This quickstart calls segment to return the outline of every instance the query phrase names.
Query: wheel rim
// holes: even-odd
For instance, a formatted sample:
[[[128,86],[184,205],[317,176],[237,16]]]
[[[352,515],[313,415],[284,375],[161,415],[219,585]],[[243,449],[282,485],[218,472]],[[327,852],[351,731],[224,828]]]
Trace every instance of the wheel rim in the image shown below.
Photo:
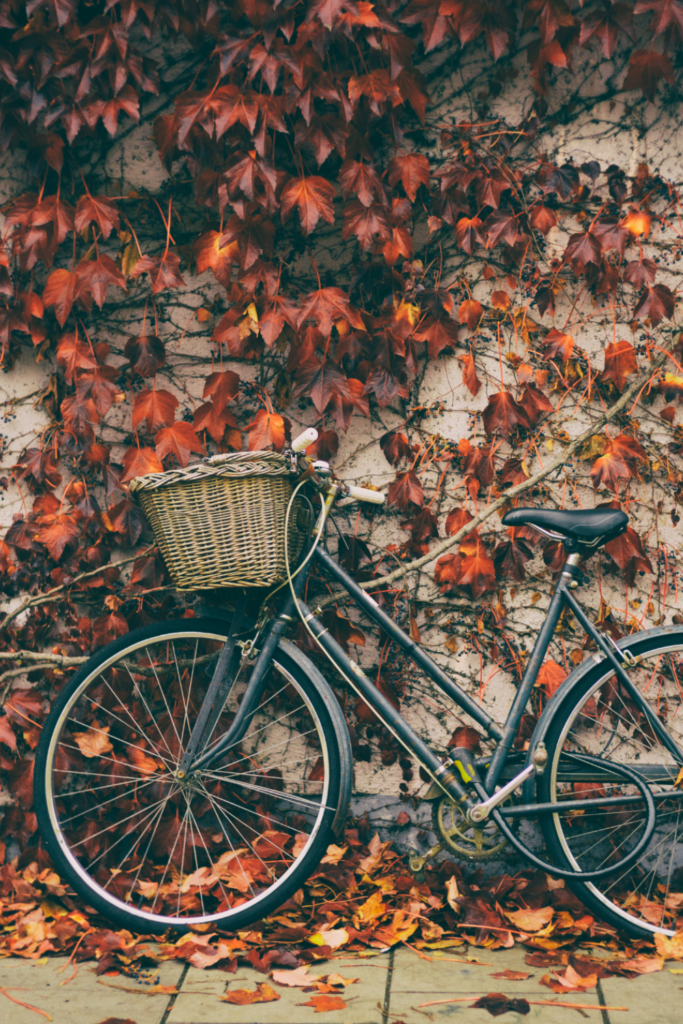
[[[67,702],[52,730],[45,765],[46,804],[56,842],[79,881],[113,907],[151,923],[188,926],[226,918],[259,906],[267,896],[284,887],[320,832],[328,808],[329,758],[322,723],[308,694],[288,670],[275,661],[259,706],[240,742],[227,750],[219,764],[180,782],[174,773],[226,635],[187,630],[143,640],[110,657],[85,678]],[[238,672],[213,737],[227,730],[245,682]]]
[[[568,783],[569,774],[559,762],[562,751],[583,752],[628,764],[632,769],[653,775],[652,792],[664,796],[671,791],[679,766],[671,753],[663,747],[621,691],[613,686],[614,673],[608,670],[580,697],[566,717],[556,744],[550,775],[550,800],[576,799],[578,787],[586,798],[630,794],[630,788],[615,781]],[[675,934],[676,920],[683,911],[673,899],[672,881],[676,874],[683,875],[683,801],[657,800],[657,823],[652,840],[637,866],[600,884],[582,883],[594,898],[624,921],[651,933]],[[627,669],[631,679],[657,712],[681,750],[683,743],[683,648],[679,643],[639,655],[637,667]],[[639,805],[593,811],[592,822],[585,815],[574,818],[578,828],[567,824],[568,815],[552,815],[554,833],[569,864],[578,870],[586,866],[586,850],[608,840],[613,848],[634,838],[641,823]],[[667,783],[654,770],[655,766],[668,770],[671,782]],[[683,877],[675,885],[683,890]]]

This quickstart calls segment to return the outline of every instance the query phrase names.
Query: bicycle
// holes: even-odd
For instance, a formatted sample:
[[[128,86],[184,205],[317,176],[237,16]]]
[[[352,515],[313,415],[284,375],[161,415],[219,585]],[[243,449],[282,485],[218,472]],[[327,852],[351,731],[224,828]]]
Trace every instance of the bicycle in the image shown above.
[[[90,905],[121,925],[151,934],[209,925],[241,929],[277,910],[312,873],[343,826],[352,786],[352,752],[345,718],[329,683],[309,658],[283,635],[301,621],[337,671],[429,775],[440,844],[410,865],[418,872],[443,844],[481,856],[507,842],[535,866],[565,880],[591,912],[635,936],[673,935],[681,897],[674,892],[683,874],[683,846],[678,845],[683,792],[678,786],[683,757],[677,713],[683,696],[683,627],[665,626],[615,640],[595,629],[573,594],[586,579],[579,566],[582,556],[625,531],[629,518],[618,510],[558,511],[518,508],[505,515],[504,526],[528,525],[563,543],[568,554],[505,723],[499,726],[344,570],[321,543],[325,526],[338,499],[384,501],[383,494],[336,481],[326,463],[312,461],[304,452],[317,434],[309,429],[282,457],[299,476],[283,522],[286,546],[294,502],[309,492],[322,506],[295,569],[288,566],[279,590],[287,594],[270,618],[264,617],[260,591],[252,608],[243,590],[232,613],[223,611],[139,628],[98,651],[65,686],[45,723],[35,762],[35,795],[39,826],[56,869]],[[303,598],[311,565],[320,567],[423,674],[486,735],[489,748],[477,757],[467,748],[431,749],[331,635]],[[592,641],[591,651],[546,703],[525,752],[513,744],[562,609],[567,609]],[[547,853],[540,857],[518,832],[522,819],[538,822]]]

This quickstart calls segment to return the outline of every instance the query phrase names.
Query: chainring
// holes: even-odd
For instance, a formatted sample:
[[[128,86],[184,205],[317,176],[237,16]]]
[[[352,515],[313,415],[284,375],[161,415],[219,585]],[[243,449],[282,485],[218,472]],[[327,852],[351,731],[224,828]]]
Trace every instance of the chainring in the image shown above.
[[[499,855],[507,844],[507,839],[503,837],[494,821],[490,819],[476,826],[467,821],[460,806],[445,795],[432,803],[432,822],[434,831],[440,836],[447,847],[461,856],[471,860],[485,860]]]

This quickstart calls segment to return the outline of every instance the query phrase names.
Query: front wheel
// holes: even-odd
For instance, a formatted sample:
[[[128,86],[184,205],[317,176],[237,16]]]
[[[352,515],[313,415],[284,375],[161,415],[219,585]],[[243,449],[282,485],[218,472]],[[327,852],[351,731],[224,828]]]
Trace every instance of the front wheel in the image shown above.
[[[345,799],[342,761],[348,753],[336,728],[341,717],[333,692],[314,668],[280,648],[276,653],[257,708],[241,738],[211,767],[179,778],[177,769],[228,634],[224,623],[207,619],[185,619],[136,630],[104,648],[79,670],[57,699],[43,729],[35,766],[35,800],[40,829],[56,869],[89,904],[120,925],[138,931],[159,934],[171,928],[182,932],[196,925],[215,924],[232,929],[243,927],[273,912],[298,889],[316,867],[333,837],[333,823]],[[244,661],[235,674],[213,736],[202,737],[203,745],[227,731],[239,707],[248,674]]]
[[[587,671],[558,706],[545,735],[550,760],[537,788],[539,802],[572,802],[566,811],[541,816],[545,842],[558,867],[586,871],[618,864],[638,842],[646,824],[646,805],[636,788],[619,778],[618,766],[623,763],[640,775],[652,791],[657,811],[655,829],[637,863],[598,882],[568,882],[575,893],[596,916],[638,937],[651,937],[655,933],[673,935],[683,924],[683,790],[675,785],[683,762],[683,629],[670,628],[635,635],[627,647],[638,663],[625,671],[652,713],[668,732],[669,745],[658,736],[642,707],[627,694],[606,659]]]

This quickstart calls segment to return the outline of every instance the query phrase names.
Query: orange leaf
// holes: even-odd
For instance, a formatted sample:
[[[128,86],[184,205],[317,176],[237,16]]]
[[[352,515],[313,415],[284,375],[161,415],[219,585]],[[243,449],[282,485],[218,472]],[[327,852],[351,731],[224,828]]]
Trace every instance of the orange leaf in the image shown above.
[[[543,343],[545,350],[545,356],[549,358],[555,358],[559,357],[565,362],[569,359],[572,353],[574,345],[574,340],[572,336],[564,334],[553,327],[548,333]]]
[[[541,688],[545,693],[548,698],[551,698],[567,677],[567,673],[563,670],[559,664],[552,659],[548,659],[541,667],[538,674],[537,680],[535,685]]]
[[[142,448],[132,447],[125,452],[122,460],[125,472],[121,479],[121,482],[126,482],[131,480],[136,477],[163,471],[163,466],[156,454],[155,450],[145,447]]]
[[[467,299],[460,304],[459,311],[459,319],[461,324],[467,324],[470,330],[474,330],[479,322],[483,311],[481,304],[477,300]]]
[[[421,154],[414,152],[410,153],[399,153],[391,159],[388,165],[388,174],[390,185],[395,186],[400,180],[409,199],[414,202],[416,198],[417,191],[420,185],[428,186],[430,178],[430,165],[427,157]]]
[[[257,990],[239,989],[227,992],[225,995],[218,997],[223,1001],[240,1006],[275,1001],[281,998],[279,994],[266,982],[257,983]]]
[[[317,224],[321,215],[331,225],[334,221],[333,201],[336,193],[334,186],[325,179],[319,176],[310,176],[290,180],[283,189],[281,197],[281,214],[284,222],[295,204],[298,208],[302,228],[305,234],[310,234]]]
[[[154,433],[162,427],[173,423],[175,412],[179,404],[177,398],[171,393],[163,389],[157,390],[144,389],[135,397],[133,406],[132,421],[133,428],[137,429],[142,421],[145,421],[148,432]]]
[[[510,297],[506,291],[502,290],[497,290],[492,293],[491,300],[493,307],[503,311],[508,311],[510,305]]]
[[[202,451],[202,445],[193,427],[188,422],[178,421],[157,432],[155,442],[156,452],[161,460],[171,453],[183,467],[187,465],[191,452],[197,453]]]
[[[600,380],[612,380],[619,391],[624,389],[627,375],[637,372],[636,350],[626,339],[607,344],[605,352],[605,367],[600,376]]]
[[[348,1004],[339,996],[325,995],[313,995],[310,1000],[305,1003],[299,1004],[305,1006],[312,1006],[316,1012],[331,1012],[346,1009]]]
[[[249,434],[249,450],[263,450],[273,445],[279,451],[284,446],[285,438],[285,424],[283,416],[265,409],[261,409],[256,412],[254,422],[247,427]]]

